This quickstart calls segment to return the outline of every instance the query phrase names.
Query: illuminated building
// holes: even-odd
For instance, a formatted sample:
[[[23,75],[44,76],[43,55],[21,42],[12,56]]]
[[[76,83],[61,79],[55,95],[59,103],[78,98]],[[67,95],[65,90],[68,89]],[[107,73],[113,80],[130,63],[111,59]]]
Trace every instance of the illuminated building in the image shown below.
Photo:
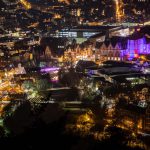
[[[80,60],[86,60],[95,61],[95,56],[92,49],[92,45],[89,45],[89,46],[82,48],[78,46],[74,49],[69,48],[68,50],[64,52],[63,61],[64,62],[70,62],[75,64]]]
[[[96,28],[92,27],[88,28],[86,25],[85,27],[71,28],[73,29],[65,30],[66,29],[62,30],[55,35],[57,37],[66,37],[70,39],[76,39],[77,43],[81,43],[85,41],[90,37],[94,35],[99,33],[101,29],[98,29],[95,27]]]
[[[18,64],[18,66],[19,67],[15,68],[15,74],[26,74],[25,68],[20,65],[22,64]]]
[[[131,12],[132,11],[134,14],[135,15],[139,15],[137,16],[141,15],[145,15],[143,16],[148,15],[150,15],[148,13],[150,8],[149,5],[149,0],[125,0],[123,1],[126,6],[132,8]],[[128,13],[127,11],[126,13]]]
[[[94,61],[98,63],[101,63],[108,60],[119,61],[123,61],[137,59],[141,57],[141,55],[145,55],[150,54],[150,41],[148,37],[139,33],[138,34],[134,34],[128,37],[115,37],[107,39],[106,38],[104,42],[98,42],[97,41],[96,46],[92,45],[86,45],[85,48],[80,48],[82,47],[78,46],[74,49],[69,48],[64,54],[64,58],[63,61],[76,62],[80,60],[87,60]]]
[[[144,36],[140,37],[132,36],[134,37],[129,38],[127,48],[124,54],[123,52],[123,55],[126,55],[129,60],[132,60],[134,58],[140,58],[138,57],[142,54],[150,54],[150,43],[148,40],[147,42],[147,37]]]
[[[99,48],[96,49],[96,58],[102,62],[103,61],[110,60],[114,60],[118,61],[123,60],[132,60],[133,58],[137,58],[137,59],[143,54],[150,54],[150,43],[147,37],[139,34],[134,34],[136,35],[133,35],[128,38],[122,38],[118,39],[115,41],[112,40],[114,39],[110,39],[110,41],[106,41],[101,44]]]
[[[141,107],[131,104],[120,104],[117,108],[117,118],[118,118],[116,122],[116,124],[123,128],[124,128],[137,132],[144,132],[149,133],[150,131],[150,104],[148,103],[149,104],[145,107]]]
[[[121,51],[118,44],[117,44],[114,46],[112,46],[111,42],[108,46],[106,43],[103,43],[97,51],[96,49],[95,56],[96,54],[95,58],[101,62],[109,60],[113,60],[118,61],[123,60],[122,56],[121,58],[120,55],[122,51],[122,49]]]

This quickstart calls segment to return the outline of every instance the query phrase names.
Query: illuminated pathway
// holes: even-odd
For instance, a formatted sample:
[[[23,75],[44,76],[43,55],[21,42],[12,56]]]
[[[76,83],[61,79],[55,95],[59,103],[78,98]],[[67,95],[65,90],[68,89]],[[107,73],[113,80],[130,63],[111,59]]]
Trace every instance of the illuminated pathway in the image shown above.
[[[116,20],[120,22],[122,17],[124,16],[124,14],[122,10],[122,3],[123,5],[122,0],[115,0],[116,10]]]
[[[150,21],[146,21],[148,22],[144,22],[144,25],[150,25]]]
[[[20,3],[27,9],[31,9],[31,4],[26,0],[20,0]]]

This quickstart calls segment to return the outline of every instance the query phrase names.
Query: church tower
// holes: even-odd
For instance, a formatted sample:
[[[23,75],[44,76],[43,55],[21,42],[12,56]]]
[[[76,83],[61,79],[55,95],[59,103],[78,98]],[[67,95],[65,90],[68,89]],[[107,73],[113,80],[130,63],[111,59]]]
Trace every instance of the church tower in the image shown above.
[[[51,49],[50,49],[48,45],[45,50],[45,55],[46,59],[51,59],[52,55]]]

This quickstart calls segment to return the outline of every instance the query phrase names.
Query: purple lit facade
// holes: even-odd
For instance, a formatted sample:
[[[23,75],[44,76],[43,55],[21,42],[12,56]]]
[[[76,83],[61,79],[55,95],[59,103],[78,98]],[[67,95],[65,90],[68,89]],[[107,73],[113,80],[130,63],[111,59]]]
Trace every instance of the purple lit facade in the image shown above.
[[[58,73],[60,69],[59,67],[46,67],[48,68],[43,68],[42,67],[41,72],[46,72],[50,74],[51,76],[51,81],[55,83],[56,82],[58,82]]]
[[[136,34],[129,37],[121,38],[123,37],[114,37],[108,40],[103,42],[104,43],[98,43],[101,45],[95,49],[95,59],[101,62],[112,60],[113,61],[120,61],[133,60],[133,58],[139,58],[141,54],[142,56],[143,54],[145,55],[150,54],[150,38],[149,38],[145,36]]]
[[[46,68],[42,68],[41,71],[42,72],[52,72],[57,71],[61,68],[57,67],[50,67]]]
[[[144,38],[134,39],[128,39],[127,44],[127,48],[121,51],[121,57],[125,59],[125,58],[129,60],[132,60],[133,58],[137,58],[140,56],[138,55],[145,54],[150,54],[150,43],[147,43],[146,38],[147,37],[142,37]],[[121,47],[120,49],[122,49]]]

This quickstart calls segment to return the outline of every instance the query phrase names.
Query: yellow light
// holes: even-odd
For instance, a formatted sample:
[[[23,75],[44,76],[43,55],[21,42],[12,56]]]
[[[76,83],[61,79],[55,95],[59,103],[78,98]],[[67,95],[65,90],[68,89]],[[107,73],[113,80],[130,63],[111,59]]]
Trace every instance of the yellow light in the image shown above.
[[[79,8],[77,11],[77,16],[79,17],[81,14],[81,10]]]
[[[119,22],[124,15],[122,9],[121,11],[122,7],[122,0],[115,0],[116,8],[116,18]]]
[[[60,2],[65,2],[66,4],[70,4],[69,0],[57,0]]]
[[[140,59],[146,60],[146,57],[143,55],[139,57],[142,58]]]
[[[55,14],[54,17],[56,19],[60,19],[61,17],[61,15],[59,14]]]
[[[31,9],[31,4],[26,0],[20,0],[20,3],[27,9]]]

